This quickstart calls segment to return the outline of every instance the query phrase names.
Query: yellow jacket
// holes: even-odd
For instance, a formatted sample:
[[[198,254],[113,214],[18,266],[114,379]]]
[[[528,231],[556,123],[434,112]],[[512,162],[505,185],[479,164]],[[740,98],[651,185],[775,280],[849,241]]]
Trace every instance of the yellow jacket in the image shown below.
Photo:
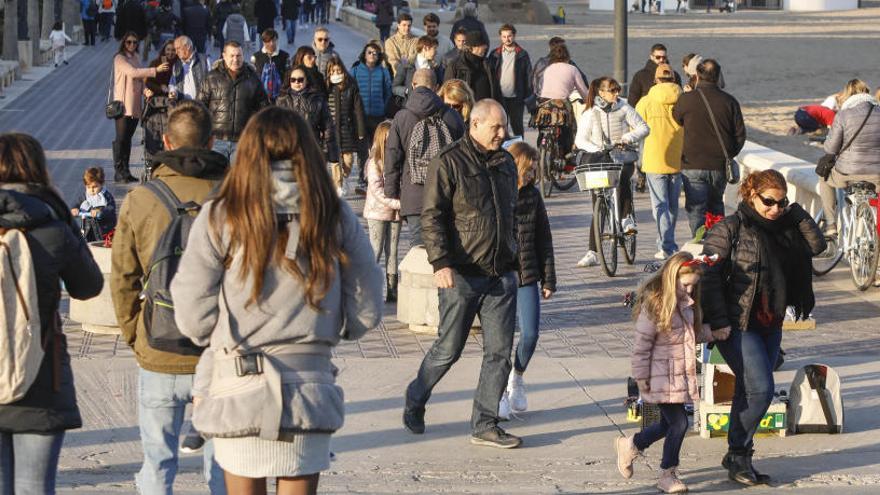
[[[645,140],[642,161],[642,169],[645,173],[660,174],[680,173],[684,135],[683,128],[672,118],[672,110],[681,93],[680,87],[674,83],[661,83],[653,86],[645,97],[640,99],[636,107],[636,112],[647,122],[651,132]]]

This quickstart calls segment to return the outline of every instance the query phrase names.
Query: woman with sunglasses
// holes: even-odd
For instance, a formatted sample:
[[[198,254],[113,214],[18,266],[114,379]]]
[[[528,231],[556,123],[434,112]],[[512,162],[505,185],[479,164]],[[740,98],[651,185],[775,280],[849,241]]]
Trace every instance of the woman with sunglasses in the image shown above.
[[[438,94],[443,101],[461,115],[466,125],[469,121],[470,113],[475,103],[473,93],[469,86],[463,80],[457,79],[449,79],[443,83],[438,92]]]
[[[728,451],[722,461],[731,480],[747,486],[767,483],[771,477],[756,472],[752,464],[754,449],[753,437],[774,396],[773,368],[779,352],[782,335],[782,323],[788,306],[794,307],[796,316],[806,318],[815,306],[811,275],[811,257],[825,250],[825,241],[821,231],[808,213],[797,203],[788,203],[786,180],[776,169],[752,173],[742,181],[739,192],[741,201],[736,212],[713,226],[704,238],[704,254],[717,255],[723,260],[708,268],[703,278],[702,297],[703,321],[711,326],[712,331],[729,330],[729,338],[715,344],[736,377],[728,437]]]
[[[317,55],[313,47],[303,45],[298,48],[294,56],[293,66],[301,66],[305,71],[309,87],[315,90],[320,91],[327,96],[325,79],[317,64]]]
[[[328,161],[332,164],[338,164],[339,153],[334,125],[326,95],[312,86],[307,76],[307,68],[297,65],[292,68],[289,74],[287,87],[275,103],[280,107],[290,109],[302,116],[309,124]]]
[[[137,182],[136,178],[131,175],[129,167],[132,139],[139,120],[142,116],[143,106],[144,80],[170,71],[171,65],[166,61],[159,64],[155,67],[143,68],[137,55],[139,42],[137,33],[130,31],[123,36],[117,53],[114,57],[113,70],[113,100],[123,102],[123,115],[115,119],[115,127],[116,135],[113,144],[113,157],[115,173],[114,180],[118,182]]]
[[[366,183],[364,175],[365,166],[375,131],[379,124],[385,120],[386,106],[392,94],[392,77],[384,62],[384,55],[378,42],[369,41],[364,47],[357,62],[352,66],[351,75],[357,83],[363,103],[365,117],[366,133],[362,146],[358,154],[359,164],[359,190],[366,191]]]

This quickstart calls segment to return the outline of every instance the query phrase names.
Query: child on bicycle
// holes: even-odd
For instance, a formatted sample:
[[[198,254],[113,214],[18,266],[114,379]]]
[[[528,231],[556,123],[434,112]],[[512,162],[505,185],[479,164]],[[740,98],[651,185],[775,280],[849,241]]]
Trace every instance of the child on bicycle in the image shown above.
[[[686,491],[688,487],[678,478],[679,454],[689,424],[684,404],[699,401],[695,351],[695,343],[726,339],[730,331],[724,328],[711,333],[709,326],[702,324],[702,313],[700,299],[702,269],[704,258],[695,258],[688,252],[678,252],[669,258],[661,268],[640,287],[633,313],[637,323],[632,356],[632,376],[636,379],[643,402],[659,404],[662,419],[632,437],[615,437],[618,469],[624,478],[632,478],[634,461],[642,451],[665,436],[658,488],[665,493],[678,493]]]

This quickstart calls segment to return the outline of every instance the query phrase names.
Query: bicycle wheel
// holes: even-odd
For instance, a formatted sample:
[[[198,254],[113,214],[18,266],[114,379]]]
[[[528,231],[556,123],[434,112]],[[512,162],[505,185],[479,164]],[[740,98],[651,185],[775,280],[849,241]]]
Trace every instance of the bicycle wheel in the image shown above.
[[[618,241],[607,203],[608,199],[604,196],[598,196],[594,204],[593,221],[593,233],[596,243],[597,253],[600,261],[606,274],[611,277],[615,275],[617,267],[617,249]]]
[[[826,237],[827,250],[812,258],[812,269],[815,276],[822,276],[830,272],[840,261],[844,257],[843,244],[840,240],[844,234],[840,231],[836,237]],[[814,218],[821,231],[824,231],[826,225],[824,213],[821,209]],[[842,222],[838,221],[837,225],[840,230],[844,227]],[[843,204],[839,208],[844,209]]]
[[[555,165],[552,169],[551,178],[554,187],[561,191],[566,191],[572,188],[576,182],[576,178],[574,174],[567,174],[565,171],[565,162],[563,158],[556,160]]]
[[[547,151],[541,142],[542,146],[539,146],[539,155],[537,176],[538,188],[543,199],[549,196],[549,189],[551,186],[547,179],[548,155]]]
[[[850,263],[852,278],[855,285],[861,292],[871,286],[875,278],[880,254],[880,244],[878,240],[877,224],[875,211],[873,207],[865,202],[858,205],[853,225],[853,242],[852,253],[850,257]]]
[[[636,251],[636,243],[637,233],[630,234],[624,234],[622,240],[622,245],[624,254],[624,258],[627,264],[630,265],[634,264]]]

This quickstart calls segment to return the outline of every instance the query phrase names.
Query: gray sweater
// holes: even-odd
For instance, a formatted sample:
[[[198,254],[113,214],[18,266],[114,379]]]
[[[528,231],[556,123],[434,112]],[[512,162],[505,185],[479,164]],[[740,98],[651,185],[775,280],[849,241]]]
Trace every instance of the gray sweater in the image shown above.
[[[866,124],[849,148],[838,157],[835,168],[839,173],[847,175],[871,175],[880,176],[880,125],[880,108],[875,108]],[[838,153],[843,146],[850,140],[864,120],[871,106],[878,104],[870,95],[864,94],[850,96],[843,105],[834,120],[824,145],[825,153]]]

